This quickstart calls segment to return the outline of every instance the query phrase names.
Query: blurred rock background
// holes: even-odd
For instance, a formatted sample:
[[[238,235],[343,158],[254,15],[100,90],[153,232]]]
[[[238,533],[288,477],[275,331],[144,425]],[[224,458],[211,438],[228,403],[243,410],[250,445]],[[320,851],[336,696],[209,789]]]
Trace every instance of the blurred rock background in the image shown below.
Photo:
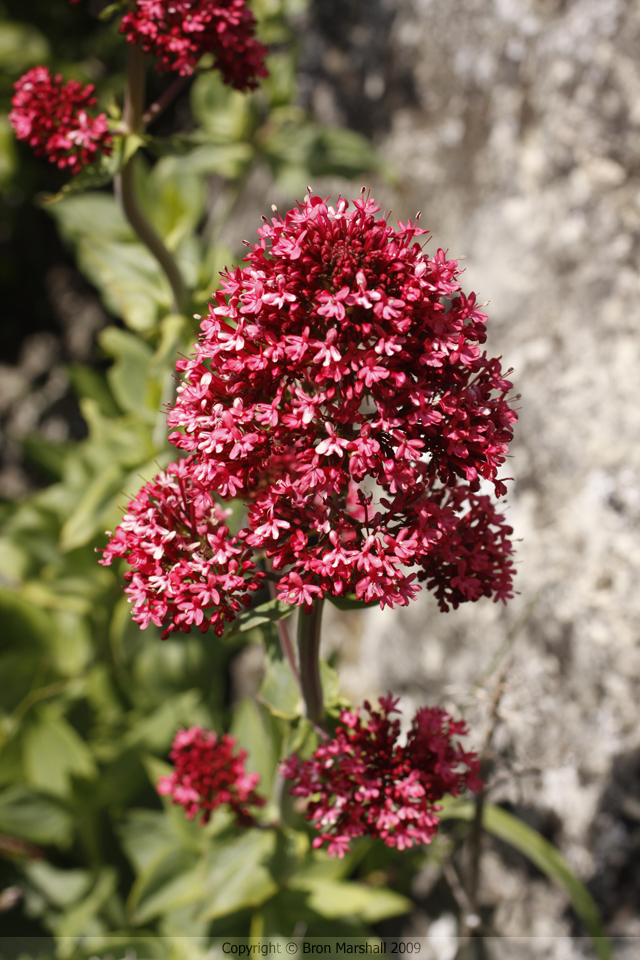
[[[375,195],[402,220],[421,209],[423,225],[433,233],[432,246],[466,258],[463,286],[489,301],[489,350],[502,355],[523,400],[508,473],[514,477],[507,500],[518,543],[518,596],[506,610],[483,601],[443,616],[426,595],[407,610],[355,613],[334,618],[332,642],[341,649],[341,676],[354,699],[392,689],[414,703],[441,698],[466,712],[478,739],[483,727],[496,721],[490,799],[508,803],[558,845],[597,898],[612,933],[622,938],[640,937],[640,594],[640,390],[638,246],[640,239],[640,7],[624,0],[400,0],[388,2],[322,0],[314,5],[313,30],[306,35],[305,92],[317,113],[372,135],[399,179],[395,186],[376,186]],[[484,854],[482,898],[497,934],[560,939],[574,935],[563,898],[522,863],[493,846]],[[586,948],[579,940],[538,940],[539,956],[580,956]],[[638,940],[620,940],[620,956],[637,956]],[[428,897],[424,913],[412,918],[415,933],[427,931]],[[508,956],[529,956],[530,945],[513,942]],[[495,718],[491,717],[496,683],[505,680]]]
[[[327,645],[339,650],[344,689],[357,700],[393,689],[410,705],[438,699],[468,716],[476,744],[494,726],[490,800],[505,803],[557,844],[594,894],[624,959],[636,956],[640,926],[640,599],[640,395],[638,246],[640,222],[640,7],[629,0],[315,0],[301,24],[300,98],[321,122],[339,122],[373,138],[394,176],[372,183],[376,197],[401,220],[421,209],[423,225],[434,234],[429,245],[466,258],[463,286],[489,301],[489,351],[502,354],[523,401],[508,473],[514,477],[507,500],[518,543],[518,596],[506,610],[484,601],[443,616],[426,595],[407,610],[333,615],[327,626]],[[89,357],[95,332],[107,321],[97,298],[61,253],[45,274],[51,321],[29,330],[0,370],[0,404],[4,427],[0,496],[19,496],[38,482],[23,457],[20,439],[35,428],[58,440],[82,435],[61,362]],[[496,934],[509,937],[508,957],[572,958],[589,955],[563,897],[513,853],[489,842],[483,856],[482,909]],[[409,922],[412,933],[441,932],[442,960],[447,960],[447,916],[431,923],[440,909],[437,875],[415,890],[421,905]],[[256,205],[266,206],[262,181],[248,188],[233,231],[247,237],[255,229]],[[500,959],[506,949],[496,940],[491,948]]]

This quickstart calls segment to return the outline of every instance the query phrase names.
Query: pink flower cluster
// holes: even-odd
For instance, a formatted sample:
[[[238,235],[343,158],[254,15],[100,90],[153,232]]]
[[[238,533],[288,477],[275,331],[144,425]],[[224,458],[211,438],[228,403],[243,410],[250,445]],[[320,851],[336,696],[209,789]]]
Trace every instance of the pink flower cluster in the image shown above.
[[[263,807],[266,801],[254,792],[260,778],[258,773],[247,774],[244,765],[247,751],[241,750],[234,755],[236,741],[225,733],[221,738],[214,732],[203,731],[201,727],[195,726],[176,733],[169,757],[176,766],[172,775],[159,778],[157,790],[162,795],[170,795],[174,803],[183,807],[189,819],[193,819],[198,813],[202,813],[201,824],[207,823],[213,811],[226,803],[235,814],[240,824],[248,826],[255,822],[249,807]]]
[[[500,497],[506,487],[496,474],[506,455],[516,415],[506,399],[512,384],[503,376],[499,360],[481,353],[486,317],[477,308],[475,295],[461,293],[457,265],[440,250],[430,259],[415,238],[425,232],[409,221],[395,230],[376,216],[379,208],[372,199],[340,200],[335,208],[313,195],[285,215],[264,223],[243,267],[226,272],[193,357],[177,364],[185,378],[169,420],[172,443],[189,454],[193,495],[213,505],[213,495],[250,501],[247,526],[237,535],[248,547],[265,552],[281,575],[279,597],[308,607],[314,599],[354,592],[359,599],[391,606],[408,603],[424,580],[436,593],[442,610],[487,595],[504,601],[512,595],[511,529],[479,486],[482,479],[491,482]]]
[[[198,626],[203,633],[211,626],[216,634],[222,635],[225,621],[232,621],[239,610],[252,604],[248,593],[259,588],[263,575],[256,571],[247,546],[231,535],[224,523],[226,513],[209,497],[202,497],[192,484],[193,458],[171,464],[151,482],[147,483],[128,506],[128,510],[103,553],[100,563],[108,566],[117,558],[126,557],[133,569],[124,574],[129,585],[124,589],[133,604],[133,618],[145,628],[151,622],[163,629],[163,639],[174,631],[190,632],[192,625]]]
[[[343,710],[333,740],[319,746],[311,757],[303,761],[292,755],[281,766],[282,775],[295,782],[290,791],[292,795],[310,799],[305,816],[319,832],[312,845],[316,848],[327,842],[329,855],[343,857],[353,838],[364,835],[381,838],[387,846],[403,849],[417,843],[430,843],[439,825],[437,802],[446,794],[459,795],[465,788],[476,792],[483,786],[478,778],[479,765],[475,754],[466,752],[453,738],[467,734],[465,722],[456,722],[441,708],[422,708],[417,711],[404,747],[398,743],[400,723],[389,716],[397,711],[397,700],[390,695],[380,699],[380,711],[375,710],[365,701],[369,719],[363,723],[359,711]]]
[[[165,71],[175,71],[182,75],[192,74],[204,54],[212,53],[225,83],[241,90],[254,89],[257,85],[257,78],[268,76],[264,61],[267,50],[254,36],[256,21],[245,0],[137,0],[136,8],[123,17],[120,29],[130,43],[141,44],[145,53],[159,57],[158,68]]]
[[[15,131],[17,139],[25,141],[33,148],[36,155],[45,157],[62,169],[68,168],[73,174],[79,173],[83,167],[94,162],[99,151],[109,154],[111,140],[106,115],[102,113],[93,118],[87,111],[96,104],[93,85],[82,86],[78,81],[72,80],[63,85],[61,75],[52,78],[46,67],[38,66],[30,70],[16,82],[9,119]]]

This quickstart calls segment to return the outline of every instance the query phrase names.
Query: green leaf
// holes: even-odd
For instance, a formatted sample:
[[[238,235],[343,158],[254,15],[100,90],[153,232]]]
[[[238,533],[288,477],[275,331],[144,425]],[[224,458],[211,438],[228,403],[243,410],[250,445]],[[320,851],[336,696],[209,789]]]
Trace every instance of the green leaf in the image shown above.
[[[303,759],[307,758],[314,752],[318,745],[318,735],[308,720],[304,717],[299,717],[297,724],[291,724],[283,744],[282,751],[283,757],[295,753]]]
[[[125,740],[128,747],[141,747],[161,754],[168,749],[179,726],[190,726],[195,723],[204,721],[205,726],[208,718],[206,712],[203,718],[200,708],[202,694],[200,690],[187,690],[166,699],[162,705],[139,720],[126,735]]]
[[[95,192],[80,196],[67,198],[47,210],[55,219],[64,240],[74,245],[84,238],[93,234],[99,224],[99,235],[103,239],[131,242],[135,240],[135,236],[114,197],[106,193]]]
[[[74,940],[79,937],[106,932],[106,925],[96,916],[115,891],[117,886],[117,872],[114,867],[106,866],[101,869],[94,887],[86,898],[78,904],[63,913],[59,920],[52,925],[58,938],[58,955],[61,960],[66,960],[74,955],[76,951],[76,944]]]
[[[31,785],[45,792],[66,796],[71,793],[71,777],[94,778],[97,772],[90,750],[72,726],[63,718],[57,715],[53,708],[43,705],[37,712],[35,720],[30,723],[24,733],[24,757],[25,769],[28,781]]]
[[[388,889],[372,888],[360,883],[317,879],[298,880],[292,877],[289,886],[308,891],[308,904],[311,909],[328,919],[333,919],[354,915],[358,916],[366,922],[375,923],[392,916],[397,916],[411,911],[413,907],[412,901]]]
[[[152,170],[147,175],[140,191],[141,199],[147,215],[164,240],[168,248],[175,251],[182,240],[196,229],[205,212],[206,200],[206,192],[203,178],[192,171],[189,157],[165,157],[156,163]]]
[[[260,781],[257,788],[258,793],[264,796],[268,795],[271,789],[276,759],[273,754],[273,745],[265,723],[265,718],[258,704],[251,698],[245,698],[238,703],[234,710],[230,733],[247,752],[246,769],[250,772],[257,772],[260,776]]]
[[[188,168],[191,172],[200,176],[209,176],[216,174],[230,180],[237,180],[245,173],[255,156],[255,150],[249,143],[239,142],[240,143],[217,144],[204,144],[195,148],[188,157]]]
[[[75,903],[87,894],[92,884],[92,876],[89,871],[76,869],[64,870],[54,867],[45,860],[27,862],[22,869],[31,882],[35,884],[49,902],[58,907],[67,907]]]
[[[209,71],[198,76],[191,88],[191,102],[194,116],[204,129],[198,134],[217,143],[233,143],[248,139],[256,123],[250,97],[225,85],[217,72]]]
[[[37,793],[23,786],[16,786],[0,792],[0,832],[15,836],[36,844],[54,844],[60,847],[67,847],[71,842],[74,825],[71,815],[62,805],[50,798]]]
[[[326,661],[321,659],[320,662],[320,673],[325,709],[330,713],[337,716],[342,708],[349,706],[349,702],[339,694],[339,677],[338,672],[329,665]]]
[[[65,464],[71,448],[69,444],[52,442],[47,440],[40,434],[26,435],[22,440],[22,446],[28,460],[42,470],[51,479],[61,479]]]
[[[60,549],[64,552],[74,550],[90,541],[102,528],[100,517],[122,486],[122,469],[117,463],[113,463],[101,472],[88,484],[85,493],[77,507],[63,527],[60,536]]]
[[[148,380],[149,366],[153,353],[150,347],[139,337],[110,325],[102,331],[98,338],[101,348],[117,361],[107,371],[107,379],[114,397],[123,411],[136,414],[151,424],[155,422],[159,398],[157,389],[150,393],[150,384]]]
[[[0,617],[2,621],[2,629],[0,637],[0,644],[4,647],[24,650],[26,648],[46,650],[52,628],[52,622],[49,616],[15,594],[4,590],[0,590]]]
[[[336,607],[340,610],[345,611],[360,609],[366,609],[374,607],[378,605],[376,601],[372,602],[367,602],[357,599],[354,594],[348,594],[344,597],[329,596],[325,597]]]
[[[533,864],[567,892],[574,910],[584,923],[593,939],[596,952],[602,960],[612,960],[611,948],[605,933],[601,917],[590,893],[572,870],[560,851],[531,827],[498,806],[486,804],[483,811],[483,827],[488,832],[512,846],[526,856]],[[439,815],[441,819],[453,818],[469,821],[474,820],[476,808],[473,803],[445,803]]]
[[[103,374],[83,364],[70,364],[69,372],[72,385],[78,396],[82,398],[90,398],[96,402],[103,416],[112,418],[118,415],[119,411],[107,382]]]
[[[107,310],[121,317],[130,328],[137,332],[146,332],[154,329],[159,317],[171,311],[172,297],[168,281],[154,257],[141,243],[122,243],[107,239],[100,235],[86,236],[78,243],[77,250],[78,266],[99,290]]]
[[[319,130],[309,160],[310,173],[314,176],[338,175],[350,178],[365,173],[371,172],[377,168],[376,156],[370,141],[350,129],[339,127],[324,127]]]
[[[243,611],[235,620],[227,636],[231,637],[238,633],[246,632],[268,622],[274,623],[287,618],[293,613],[295,606],[278,599],[272,599],[256,607]]]
[[[28,68],[47,61],[50,54],[49,44],[46,38],[38,29],[31,25],[5,21],[0,24],[0,69],[3,73],[14,74],[20,74]]]
[[[147,138],[138,134],[133,133],[124,137],[122,148],[122,166],[126,165],[128,162],[138,151],[142,147],[147,143]]]
[[[127,0],[117,0],[105,7],[98,15],[100,20],[107,20],[114,14],[126,6]]]
[[[59,202],[64,197],[86,192],[103,186],[111,182],[120,171],[125,161],[125,154],[130,138],[125,138],[115,137],[113,147],[110,153],[100,153],[95,162],[87,165],[54,195],[43,195],[41,199],[45,206]]]
[[[302,702],[300,691],[289,666],[284,660],[268,657],[264,679],[258,694],[258,700],[264,704],[274,716],[288,720],[292,720],[302,715]]]
[[[145,924],[154,919],[170,912],[195,903],[200,900],[202,888],[203,876],[202,866],[198,865],[192,869],[178,874],[152,893],[143,893],[132,917],[132,923],[137,924]]]
[[[14,132],[6,116],[0,116],[0,185],[5,185],[9,182],[17,167],[17,156],[15,146]]]
[[[90,192],[80,196],[68,197],[47,208],[55,218],[64,240],[75,247],[79,267],[99,290],[108,311],[122,317],[132,329],[141,332],[153,329],[159,317],[169,312],[173,300],[168,282],[155,258],[136,238],[113,196],[98,192]]]
[[[274,831],[248,830],[239,838],[224,846],[216,847],[210,855],[201,894],[203,905],[200,915],[201,920],[212,920],[249,907],[258,907],[277,892],[277,885],[264,864],[275,851],[276,837]]]

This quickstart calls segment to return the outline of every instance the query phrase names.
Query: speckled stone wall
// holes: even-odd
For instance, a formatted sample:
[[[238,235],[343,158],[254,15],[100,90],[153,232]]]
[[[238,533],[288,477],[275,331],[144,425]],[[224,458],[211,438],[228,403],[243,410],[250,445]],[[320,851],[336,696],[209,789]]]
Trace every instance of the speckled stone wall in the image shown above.
[[[402,219],[420,209],[436,246],[467,257],[463,286],[489,301],[489,351],[503,355],[523,400],[509,471],[514,478],[507,500],[518,543],[518,596],[506,610],[484,601],[443,616],[427,595],[406,610],[332,616],[326,644],[340,646],[345,687],[356,699],[391,689],[406,696],[407,706],[436,699],[467,713],[479,743],[488,720],[498,660],[509,649],[496,731],[493,800],[507,800],[556,842],[597,897],[613,935],[640,937],[640,276],[638,270],[640,208],[640,6],[623,0],[416,0],[345,4],[341,29],[327,26],[326,7],[318,0],[307,58],[309,100],[318,115],[359,126],[375,136],[381,153],[396,171],[398,183],[377,185],[375,194]],[[543,956],[581,956],[587,948],[575,935],[565,898],[518,862],[490,849],[484,860],[483,899],[493,909],[495,930],[502,935],[550,937]],[[640,941],[620,941],[621,956],[634,956]],[[415,931],[429,928],[427,914],[414,917]]]

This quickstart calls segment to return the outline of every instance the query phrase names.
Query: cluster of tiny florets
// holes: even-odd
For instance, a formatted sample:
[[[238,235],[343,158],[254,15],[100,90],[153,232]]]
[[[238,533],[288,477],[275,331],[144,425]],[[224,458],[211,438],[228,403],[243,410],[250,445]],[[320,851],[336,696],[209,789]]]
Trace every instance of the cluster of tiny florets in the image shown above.
[[[128,584],[125,590],[133,605],[133,618],[144,628],[151,622],[163,629],[163,639],[174,631],[189,632],[196,625],[204,633],[211,627],[218,635],[222,634],[225,622],[232,621],[240,610],[251,605],[250,592],[260,587],[262,576],[256,569],[247,546],[232,536],[224,522],[228,514],[209,498],[198,497],[191,480],[194,464],[190,458],[171,464],[151,482],[146,484],[131,503],[99,561],[107,566],[117,558],[125,557],[132,568],[124,574]]]
[[[403,849],[417,843],[430,843],[439,825],[437,802],[446,794],[457,796],[466,789],[478,791],[482,785],[478,778],[479,767],[476,754],[466,752],[454,738],[468,733],[464,722],[454,722],[444,709],[424,707],[417,711],[405,744],[399,744],[400,722],[389,717],[397,711],[398,700],[390,696],[380,699],[380,711],[365,703],[370,718],[364,723],[358,711],[343,710],[333,739],[320,745],[311,757],[303,761],[292,755],[281,766],[282,775],[295,782],[290,791],[293,796],[310,799],[305,815],[319,833],[312,843],[317,848],[327,842],[329,855],[342,857],[354,838],[365,835],[381,838],[387,846]]]
[[[436,594],[442,609],[486,596],[505,601],[512,593],[511,529],[479,485],[485,479],[502,495],[506,486],[496,475],[505,458],[516,415],[506,398],[511,386],[502,373],[499,360],[482,353],[486,318],[476,305],[475,295],[461,293],[457,265],[440,250],[430,259],[415,238],[425,232],[409,221],[395,230],[375,215],[380,208],[370,198],[331,207],[314,195],[284,216],[264,223],[258,244],[250,248],[247,267],[226,271],[193,357],[177,364],[183,378],[176,404],[169,416],[172,443],[191,454],[193,487],[203,499],[240,497],[250,504],[247,525],[238,535],[248,547],[264,552],[280,575],[279,597],[308,607],[315,599],[354,592],[359,599],[391,606],[408,603],[424,581]]]
[[[120,30],[130,42],[142,45],[144,52],[156,56],[160,70],[177,72],[182,75],[192,74],[205,53],[213,54],[215,65],[221,72],[224,82],[240,90],[251,89],[257,87],[257,78],[268,76],[264,61],[267,50],[255,37],[256,21],[245,0],[138,0],[135,8],[123,17]]]
[[[76,79],[63,84],[60,74],[52,78],[47,67],[37,66],[30,70],[16,82],[9,119],[19,140],[26,141],[33,149],[36,155],[45,157],[62,169],[68,169],[74,174],[79,173],[83,167],[95,161],[99,151],[109,153],[112,138],[109,133],[106,115],[102,113],[93,118],[88,111],[98,102],[93,95],[94,85],[83,86]]]
[[[170,754],[174,767],[173,774],[159,778],[157,790],[160,794],[171,796],[174,804],[182,806],[188,818],[192,819],[198,814],[202,814],[201,823],[207,823],[213,811],[223,805],[229,805],[241,825],[249,826],[255,822],[249,808],[264,806],[265,800],[254,792],[261,777],[256,773],[248,774],[245,769],[246,750],[235,753],[236,741],[226,733],[220,737],[214,732],[204,731],[199,725],[176,733]]]

